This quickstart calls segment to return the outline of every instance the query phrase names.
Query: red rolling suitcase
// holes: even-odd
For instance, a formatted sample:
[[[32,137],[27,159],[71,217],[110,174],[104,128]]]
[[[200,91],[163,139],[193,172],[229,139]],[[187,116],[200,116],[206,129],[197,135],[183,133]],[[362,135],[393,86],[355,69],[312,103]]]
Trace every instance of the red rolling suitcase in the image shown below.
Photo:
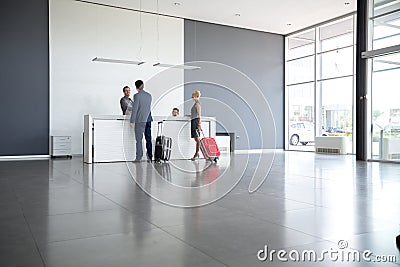
[[[206,160],[217,162],[218,158],[219,160],[220,152],[218,146],[214,138],[210,137],[205,137],[203,131],[201,131],[203,134],[203,138],[200,139],[200,151],[201,149],[203,155]]]

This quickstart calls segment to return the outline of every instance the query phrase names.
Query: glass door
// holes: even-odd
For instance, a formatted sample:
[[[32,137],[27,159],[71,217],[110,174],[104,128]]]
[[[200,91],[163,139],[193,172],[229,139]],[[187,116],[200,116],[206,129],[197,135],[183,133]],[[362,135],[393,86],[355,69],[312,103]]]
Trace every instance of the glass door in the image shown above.
[[[396,0],[369,0],[370,11],[369,18],[369,51],[366,51],[363,57],[369,59],[369,90],[371,95],[370,110],[370,118],[372,129],[369,139],[369,160],[400,161],[400,84],[399,86],[400,69],[400,1]]]
[[[375,57],[372,61],[371,94],[372,92],[372,119],[371,158],[381,160],[389,160],[400,161],[400,88],[399,84],[400,70],[400,53],[379,57]]]

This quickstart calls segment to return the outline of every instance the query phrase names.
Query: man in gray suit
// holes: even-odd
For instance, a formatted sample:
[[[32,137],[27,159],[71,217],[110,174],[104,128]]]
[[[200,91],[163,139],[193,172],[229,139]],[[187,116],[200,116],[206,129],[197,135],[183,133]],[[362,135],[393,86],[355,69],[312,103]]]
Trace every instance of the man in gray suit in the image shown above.
[[[146,142],[147,156],[148,160],[152,161],[152,151],[151,128],[152,117],[151,114],[151,108],[152,96],[148,92],[144,91],[144,83],[140,80],[135,81],[135,85],[137,92],[134,96],[131,118],[130,119],[131,127],[134,127],[135,134],[136,140],[136,157],[135,161],[140,161],[143,156],[143,150],[142,146],[143,132],[145,135]]]

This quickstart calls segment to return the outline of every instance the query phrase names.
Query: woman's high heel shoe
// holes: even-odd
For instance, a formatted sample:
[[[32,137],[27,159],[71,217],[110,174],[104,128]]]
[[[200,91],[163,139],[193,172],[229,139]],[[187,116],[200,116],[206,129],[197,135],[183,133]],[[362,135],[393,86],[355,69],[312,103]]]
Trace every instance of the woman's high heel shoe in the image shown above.
[[[199,154],[195,154],[190,160],[194,161],[195,159],[196,161],[196,157],[198,159],[199,158]]]

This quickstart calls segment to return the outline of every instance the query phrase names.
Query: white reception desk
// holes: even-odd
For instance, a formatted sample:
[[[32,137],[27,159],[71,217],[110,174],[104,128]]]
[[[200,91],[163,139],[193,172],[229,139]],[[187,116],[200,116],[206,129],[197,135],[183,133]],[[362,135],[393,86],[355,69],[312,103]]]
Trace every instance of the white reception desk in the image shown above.
[[[130,127],[129,118],[122,115],[84,115],[84,163],[134,161],[136,152],[134,130]],[[167,136],[172,138],[172,144],[171,159],[188,159],[193,156],[195,149],[195,143],[191,137],[190,132],[190,117],[179,117],[153,116],[152,128],[153,150],[154,155],[154,148],[157,131],[158,122],[163,120],[163,135]],[[215,117],[202,117],[202,128],[205,136],[210,136],[215,138],[216,132],[216,122]],[[143,137],[143,146],[145,155],[145,141]]]

